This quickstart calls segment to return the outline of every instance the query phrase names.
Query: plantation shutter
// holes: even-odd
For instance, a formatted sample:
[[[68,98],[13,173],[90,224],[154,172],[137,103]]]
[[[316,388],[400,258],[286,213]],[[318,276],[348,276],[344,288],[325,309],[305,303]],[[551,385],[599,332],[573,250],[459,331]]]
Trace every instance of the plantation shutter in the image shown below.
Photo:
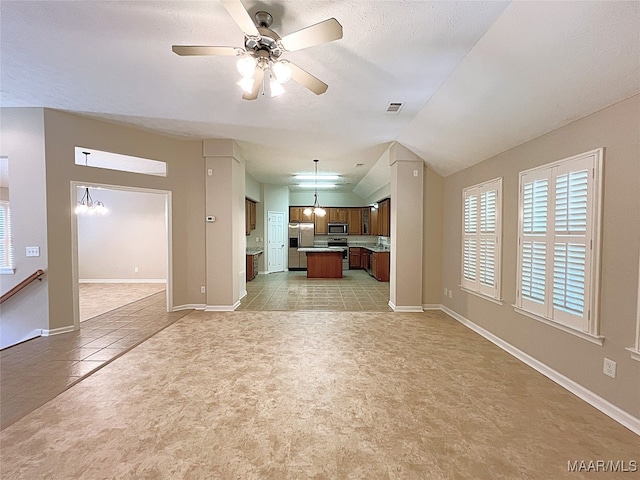
[[[594,242],[598,241],[593,234],[599,226],[599,191],[602,148],[546,166],[520,173],[520,205],[517,307],[576,330],[597,335],[598,323],[592,314],[592,298],[597,290],[598,280],[594,277]]]
[[[545,307],[546,294],[547,230],[547,219],[549,196],[549,177],[552,171],[548,169],[531,176],[524,177],[521,195],[522,201],[522,224],[520,252],[521,265],[520,286],[520,294],[523,305],[529,310],[542,315],[546,314]]]
[[[13,266],[13,254],[11,245],[10,224],[10,213],[9,202],[0,202],[0,267],[8,268]]]
[[[463,227],[464,231],[463,250],[463,272],[462,285],[467,288],[473,289],[477,289],[477,244],[478,222],[478,189],[475,187],[464,191],[464,223]]]
[[[462,284],[464,288],[495,298],[499,298],[499,262],[500,258],[499,249],[501,217],[500,210],[501,178],[486,183],[467,188],[463,192],[464,211],[463,220]]]
[[[583,328],[587,295],[587,251],[589,231],[588,227],[589,195],[589,166],[574,163],[570,168],[558,168],[555,180],[555,218],[553,252],[553,319],[559,319],[575,328]]]

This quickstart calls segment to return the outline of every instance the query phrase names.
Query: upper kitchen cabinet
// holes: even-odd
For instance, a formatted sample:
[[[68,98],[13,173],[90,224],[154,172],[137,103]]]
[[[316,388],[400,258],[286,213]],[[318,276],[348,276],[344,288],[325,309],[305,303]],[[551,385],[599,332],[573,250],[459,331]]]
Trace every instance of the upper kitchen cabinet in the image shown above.
[[[315,225],[315,235],[325,235],[329,232],[327,227],[329,219],[329,215],[328,214],[322,217],[318,215],[314,215],[315,219],[314,221]],[[324,210],[329,210],[328,208]]]
[[[252,230],[256,229],[256,202],[247,198],[245,200],[245,209],[246,231],[246,235],[250,235]]]
[[[303,212],[305,207],[290,207],[289,210],[289,222],[297,222],[310,221],[310,218],[308,217],[307,216],[306,220]]]
[[[349,234],[354,235],[359,235],[363,234],[363,229],[362,208],[348,208],[348,222]]]
[[[327,216],[329,217],[328,221],[332,223],[348,223],[348,215],[349,209],[347,208],[333,207],[331,208],[327,208]]]
[[[372,235],[378,235],[378,219],[379,213],[378,209],[374,207],[370,207],[369,218],[369,234]]]
[[[383,236],[390,237],[390,199],[386,199],[378,203],[378,235]]]

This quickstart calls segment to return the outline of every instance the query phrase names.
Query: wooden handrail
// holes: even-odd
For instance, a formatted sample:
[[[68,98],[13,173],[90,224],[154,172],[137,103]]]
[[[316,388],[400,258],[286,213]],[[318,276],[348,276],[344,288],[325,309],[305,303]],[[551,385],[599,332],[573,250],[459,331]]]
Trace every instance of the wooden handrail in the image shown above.
[[[41,280],[41,278],[45,273],[41,268],[27,278],[7,292],[0,297],[0,304],[1,304],[17,293],[24,288],[37,279],[37,280]]]

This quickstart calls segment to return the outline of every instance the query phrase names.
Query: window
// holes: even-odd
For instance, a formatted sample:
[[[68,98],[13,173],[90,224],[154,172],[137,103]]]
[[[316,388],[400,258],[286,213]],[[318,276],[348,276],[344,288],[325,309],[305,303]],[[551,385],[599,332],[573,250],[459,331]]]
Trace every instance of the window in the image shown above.
[[[463,189],[463,241],[462,264],[462,279],[461,286],[468,291],[498,300],[500,300],[501,214],[502,178]]]
[[[518,248],[518,284],[515,309],[569,331],[581,332],[593,337],[599,334],[597,314],[600,203],[601,195],[601,177],[603,150],[599,149],[520,173]]]
[[[11,242],[11,218],[9,202],[7,201],[0,201],[0,273],[13,273],[13,267],[14,263],[13,258],[13,250]]]

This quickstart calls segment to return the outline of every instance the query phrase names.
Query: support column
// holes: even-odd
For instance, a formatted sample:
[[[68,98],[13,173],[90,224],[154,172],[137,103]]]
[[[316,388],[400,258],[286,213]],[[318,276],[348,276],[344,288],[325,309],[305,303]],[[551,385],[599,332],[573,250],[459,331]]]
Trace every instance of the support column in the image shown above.
[[[390,305],[395,311],[412,312],[422,312],[423,219],[424,163],[422,159],[398,143],[393,143],[389,150],[389,162],[392,170],[391,185],[391,243],[390,266]]]
[[[246,290],[246,256],[245,215],[245,165],[234,140],[204,140],[203,145],[203,154],[205,158],[205,216],[215,217],[215,221],[206,223],[205,237],[206,241],[206,311],[232,311],[240,305],[240,294]]]

